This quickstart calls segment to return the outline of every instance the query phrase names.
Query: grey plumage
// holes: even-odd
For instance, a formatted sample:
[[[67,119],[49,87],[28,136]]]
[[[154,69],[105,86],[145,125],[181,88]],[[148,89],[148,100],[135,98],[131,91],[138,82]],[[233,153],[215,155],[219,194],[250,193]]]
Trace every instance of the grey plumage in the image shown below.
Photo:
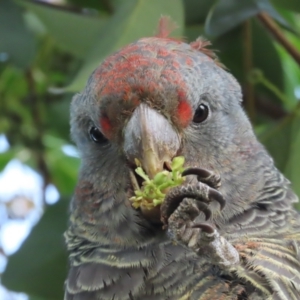
[[[73,99],[71,111],[72,134],[82,154],[82,162],[79,178],[71,208],[70,226],[65,235],[70,257],[70,269],[66,284],[65,300],[112,299],[116,300],[135,299],[157,300],[174,299],[226,299],[247,300],[268,299],[283,300],[300,299],[300,263],[299,259],[300,219],[292,205],[299,200],[291,189],[288,181],[275,167],[273,161],[256,138],[240,103],[242,98],[240,87],[234,78],[203,53],[200,40],[191,46],[182,42],[161,38],[150,38],[140,40],[126,47],[107,59],[91,76],[84,91]],[[135,143],[130,134],[125,135],[129,119],[141,113],[135,109],[141,102],[147,106],[146,110],[154,110],[164,116],[164,121],[172,125],[161,129],[166,131],[174,130],[180,138],[180,149],[175,150],[186,159],[185,167],[200,167],[220,176],[222,185],[218,189],[226,201],[226,207],[221,211],[218,204],[212,201],[209,205],[212,214],[209,221],[216,229],[222,240],[232,246],[239,256],[239,263],[225,266],[217,262],[209,244],[200,239],[201,230],[197,228],[187,228],[192,235],[199,234],[196,250],[189,247],[183,236],[174,232],[175,239],[160,225],[151,223],[139,211],[132,208],[129,199],[133,192],[129,173],[134,162],[129,152],[136,148]],[[188,110],[180,112],[178,106],[185,101],[194,113],[200,102],[209,107],[209,117],[198,125],[191,120],[187,124],[182,112],[188,116]],[[103,141],[97,144],[90,140],[89,131],[92,126],[97,126],[103,135]],[[180,212],[177,217],[170,218],[169,231],[188,225],[180,223]],[[136,126],[149,126],[147,139],[151,139],[151,124],[142,122]],[[188,175],[187,184],[196,184],[196,176]],[[124,143],[130,144],[129,151],[123,148]],[[200,212],[199,219],[204,218]],[[178,210],[183,209],[180,203]]]

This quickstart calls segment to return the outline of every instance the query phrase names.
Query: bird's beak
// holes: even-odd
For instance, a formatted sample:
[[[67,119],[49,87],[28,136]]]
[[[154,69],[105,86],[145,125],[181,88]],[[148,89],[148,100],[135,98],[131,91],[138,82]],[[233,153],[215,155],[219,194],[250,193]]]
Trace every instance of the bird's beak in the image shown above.
[[[142,103],[135,110],[129,121],[124,129],[124,151],[129,161],[134,162],[139,161],[142,167],[150,178],[153,178],[156,174],[164,169],[165,164],[170,164],[173,157],[177,155],[181,142],[180,136],[172,126],[168,120],[156,110],[151,108],[147,105]]]

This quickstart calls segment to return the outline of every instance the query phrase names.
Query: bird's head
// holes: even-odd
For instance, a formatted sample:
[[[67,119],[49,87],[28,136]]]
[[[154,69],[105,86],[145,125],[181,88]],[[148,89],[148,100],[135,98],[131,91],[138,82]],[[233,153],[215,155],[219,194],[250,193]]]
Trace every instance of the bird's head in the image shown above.
[[[256,183],[244,179],[245,167],[251,174],[255,168],[251,166],[260,147],[254,136],[250,124],[241,106],[241,88],[235,79],[217,63],[212,52],[205,48],[207,42],[200,39],[190,44],[177,40],[164,37],[151,37],[141,39],[125,47],[105,60],[92,74],[84,91],[74,97],[71,108],[71,127],[72,135],[82,155],[82,164],[78,188],[78,203],[84,202],[84,190],[89,190],[86,185],[104,195],[107,194],[108,201],[94,199],[99,205],[91,203],[83,205],[87,211],[100,210],[110,212],[112,219],[117,218],[111,212],[115,206],[124,206],[131,216],[140,217],[128,200],[133,192],[130,178],[138,160],[150,178],[169,165],[173,157],[180,155],[185,156],[186,166],[206,168],[221,175],[222,185],[221,190],[229,204],[225,210],[228,215],[240,211],[239,200],[242,204],[242,194],[247,197],[247,185],[252,184],[254,189]],[[241,198],[230,207],[230,197]],[[125,219],[131,218],[123,208],[121,212]],[[116,214],[121,214],[117,209]]]

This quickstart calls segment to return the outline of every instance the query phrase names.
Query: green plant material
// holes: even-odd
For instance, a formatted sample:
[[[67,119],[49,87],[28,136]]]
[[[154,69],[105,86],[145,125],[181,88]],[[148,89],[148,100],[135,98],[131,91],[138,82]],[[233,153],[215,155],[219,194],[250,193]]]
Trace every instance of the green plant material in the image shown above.
[[[16,2],[25,7],[36,16],[37,16],[39,21],[44,25],[46,30],[55,40],[61,48],[81,58],[85,58],[86,54],[98,39],[99,32],[101,31],[108,18],[103,12],[100,15],[76,12],[66,8],[65,9],[61,9],[54,5],[45,5],[36,1],[26,1],[20,0]],[[30,21],[32,21],[33,15],[28,16]]]
[[[274,84],[265,77],[262,71],[258,69],[253,69],[248,76],[248,80],[253,84],[261,84],[271,91],[274,95],[278,97],[278,99],[282,101],[283,104],[287,104],[289,101],[289,99],[285,96],[286,95],[279,90]]]
[[[165,170],[160,172],[156,174],[152,180],[148,176],[141,167],[136,168],[135,171],[138,175],[144,179],[141,189],[135,191],[135,195],[129,199],[134,203],[132,203],[133,207],[138,208],[142,206],[150,210],[154,207],[161,204],[164,200],[165,196],[167,192],[170,187],[175,187],[180,185],[184,182],[185,178],[181,175],[184,170],[183,165],[185,160],[183,156],[178,156],[173,159],[171,165],[172,172]]]
[[[125,1],[121,1],[112,17],[107,22],[103,28],[99,32],[98,38],[96,39],[92,48],[86,53],[84,62],[71,84],[64,89],[67,91],[76,92],[81,90],[85,86],[87,78],[88,78],[93,70],[110,54],[116,51],[125,45],[145,36],[153,36],[159,20],[162,15],[170,16],[176,23],[179,28],[173,32],[174,36],[180,36],[182,33],[184,18],[182,1],[178,0],[151,0],[129,0]]]
[[[28,68],[31,64],[36,54],[37,40],[35,35],[28,29],[27,25],[24,20],[23,16],[22,11],[14,1],[9,0],[1,1],[0,10],[0,18],[1,22],[0,31],[0,55],[1,53],[0,62],[0,68],[2,68],[2,62],[9,62],[13,64],[17,67],[23,69]]]
[[[289,29],[292,27],[277,11],[269,0],[246,0],[242,1],[236,0],[219,0],[212,6],[205,22],[205,29],[206,33],[210,36],[219,36],[231,30],[250,18],[258,15],[259,13],[264,12],[268,13],[271,17],[284,26]]]
[[[67,255],[63,238],[63,234],[66,229],[67,224],[69,201],[68,197],[62,199],[55,204],[47,207],[45,213],[40,221],[32,230],[31,234],[24,242],[20,250],[10,257],[5,272],[1,277],[1,283],[11,290],[18,292],[26,292],[32,300],[36,299],[50,300],[63,299],[63,288],[65,279],[67,275]]]

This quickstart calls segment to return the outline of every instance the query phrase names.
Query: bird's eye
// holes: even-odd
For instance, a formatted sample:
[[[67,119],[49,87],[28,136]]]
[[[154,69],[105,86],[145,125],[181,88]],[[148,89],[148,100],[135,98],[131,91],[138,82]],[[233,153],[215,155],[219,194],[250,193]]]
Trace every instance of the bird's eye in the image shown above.
[[[107,141],[106,137],[103,135],[97,127],[93,126],[90,130],[89,135],[90,133],[90,138],[91,138],[93,142],[98,143],[103,143]]]
[[[193,118],[193,122],[196,123],[200,123],[206,120],[208,116],[209,112],[209,110],[207,106],[203,104],[200,104],[196,110],[194,115]]]

